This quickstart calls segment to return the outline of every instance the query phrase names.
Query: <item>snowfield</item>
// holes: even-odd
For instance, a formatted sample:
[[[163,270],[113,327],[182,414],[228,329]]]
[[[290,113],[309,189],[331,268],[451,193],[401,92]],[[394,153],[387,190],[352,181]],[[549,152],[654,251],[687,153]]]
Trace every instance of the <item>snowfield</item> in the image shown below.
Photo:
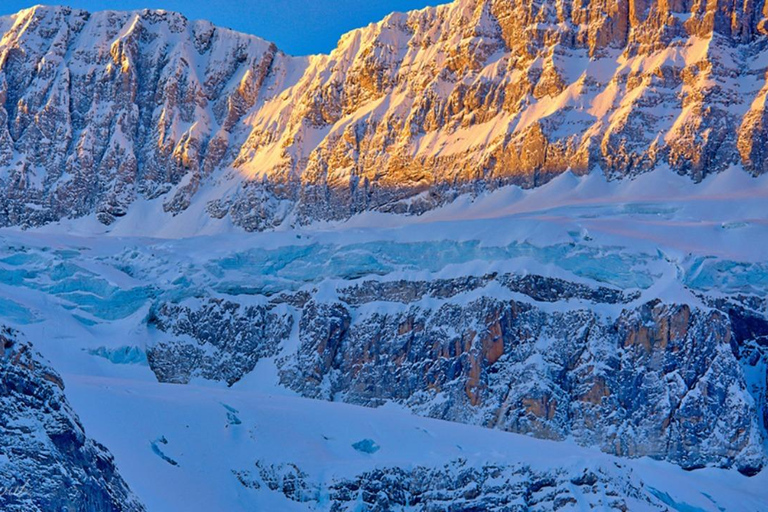
[[[270,510],[327,510],[322,502],[296,503],[265,487],[249,490],[241,485],[233,472],[254,471],[256,461],[273,465],[296,465],[305,473],[310,484],[329,484],[335,479],[352,477],[375,468],[439,467],[461,459],[469,466],[522,464],[543,471],[559,468],[578,474],[586,470],[605,473],[618,480],[626,477],[651,497],[664,496],[662,500],[632,502],[631,510],[663,510],[665,505],[679,511],[762,510],[768,498],[765,472],[751,479],[734,472],[712,469],[687,472],[671,464],[646,459],[630,460],[613,457],[566,442],[541,441],[524,436],[413,416],[395,408],[367,409],[344,404],[315,401],[240,387],[222,390],[202,385],[165,385],[133,379],[78,377],[68,380],[70,398],[86,422],[89,433],[111,448],[124,477],[150,510],[231,511]],[[371,439],[381,448],[372,455],[352,448],[355,442]],[[152,449],[160,438],[166,441],[159,445],[161,453],[178,464],[170,463]]]

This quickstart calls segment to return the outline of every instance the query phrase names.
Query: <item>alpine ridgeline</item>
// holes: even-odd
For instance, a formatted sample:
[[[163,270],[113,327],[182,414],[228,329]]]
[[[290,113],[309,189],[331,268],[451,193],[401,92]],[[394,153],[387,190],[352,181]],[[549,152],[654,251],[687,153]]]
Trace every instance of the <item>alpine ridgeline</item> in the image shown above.
[[[613,179],[667,166],[696,180],[735,165],[757,175],[768,169],[765,150],[768,55],[768,4],[761,0],[630,0],[624,1],[458,0],[450,4],[387,17],[383,21],[344,35],[333,53],[294,59],[263,40],[163,11],[89,13],[62,7],[34,7],[0,21],[0,225],[35,226],[64,218],[94,215],[106,225],[125,215],[136,201],[157,201],[168,216],[191,210],[213,219],[227,218],[247,230],[263,230],[283,223],[346,218],[366,210],[417,214],[458,196],[512,183],[532,188],[567,170],[580,174],[599,169]]]

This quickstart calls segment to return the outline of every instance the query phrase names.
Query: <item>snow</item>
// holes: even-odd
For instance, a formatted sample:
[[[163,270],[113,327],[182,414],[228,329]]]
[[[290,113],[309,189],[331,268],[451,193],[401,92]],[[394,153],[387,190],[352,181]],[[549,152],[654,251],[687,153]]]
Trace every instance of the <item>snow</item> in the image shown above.
[[[285,227],[276,231],[246,235],[226,226],[203,226],[201,235],[169,239],[174,222],[189,220],[180,214],[150,238],[131,235],[146,224],[137,217],[152,210],[136,207],[107,232],[90,219],[66,222],[28,231],[0,229],[0,289],[6,297],[2,310],[21,324],[32,322],[38,312],[60,307],[83,323],[141,321],[153,299],[180,301],[212,291],[244,301],[249,297],[362,279],[432,279],[499,272],[536,273],[588,284],[642,291],[643,299],[691,300],[684,288],[763,294],[768,290],[768,245],[753,242],[765,238],[768,221],[763,205],[768,197],[768,177],[753,178],[736,168],[697,184],[667,171],[652,172],[631,181],[610,182],[597,173],[579,178],[568,173],[533,191],[510,187],[474,198],[468,196],[416,218],[368,212],[342,223],[321,223],[296,229]],[[183,234],[199,227],[192,224],[179,231]]]
[[[417,75],[430,65],[443,66],[447,57],[433,45],[411,39],[401,26],[414,15],[393,15],[384,22],[345,35],[332,55],[296,58],[279,55],[264,90],[235,137],[245,138],[248,132],[277,134],[268,144],[245,148],[239,169],[227,169],[231,176],[205,180],[190,207],[172,218],[164,213],[163,199],[139,199],[112,225],[104,226],[91,216],[28,230],[0,229],[0,322],[21,330],[63,375],[69,397],[89,433],[113,451],[119,470],[150,510],[308,510],[309,505],[291,502],[267,489],[246,489],[234,472],[252,469],[257,461],[298,465],[315,481],[324,482],[384,466],[442,465],[462,457],[472,464],[525,462],[539,467],[627,467],[660,500],[674,510],[761,510],[768,501],[768,474],[747,478],[732,471],[709,469],[690,472],[660,461],[618,459],[591,449],[414,416],[390,404],[376,410],[299,398],[278,385],[276,358],[261,359],[255,370],[231,388],[199,380],[185,386],[158,384],[147,363],[147,349],[158,336],[146,322],[155,300],[189,304],[207,297],[230,298],[242,304],[259,304],[281,291],[313,290],[316,300],[336,300],[341,288],[366,280],[428,280],[494,273],[538,274],[638,293],[637,303],[653,299],[699,305],[698,292],[768,295],[768,175],[754,178],[737,166],[697,183],[663,168],[621,181],[610,181],[599,171],[580,177],[568,172],[532,191],[510,186],[474,197],[467,195],[420,216],[404,217],[371,211],[342,222],[321,222],[296,228],[288,222],[272,232],[245,234],[226,219],[216,220],[205,212],[209,201],[233,196],[244,180],[289,171],[289,160],[301,161],[354,126],[392,116],[405,118],[418,98],[401,86],[365,103],[329,126],[291,125],[292,100],[321,85],[343,82],[367,51],[402,75]],[[604,123],[608,132],[625,121],[636,105],[659,91],[639,86],[628,92],[619,77],[674,67],[684,69],[711,58],[716,48],[711,38],[692,37],[687,45],[673,45],[648,57],[609,50],[592,60],[585,51],[536,62],[544,71],[554,66],[568,85],[558,96],[535,99],[519,114],[502,113],[479,124],[429,132],[409,142],[411,156],[440,157],[460,155],[495,143],[555,114],[562,127],[549,133],[554,137],[583,132],[573,127]],[[220,29],[203,57],[189,42],[211,26],[199,21],[176,34],[163,25],[161,37],[144,42],[148,58],[168,58],[165,72],[198,85],[239,46],[246,55],[262,55],[271,48],[266,41]],[[76,47],[99,44],[115,58],[105,73],[128,72],[134,64],[128,46],[139,30],[140,14],[105,12],[90,17]],[[223,131],[211,108],[196,108],[188,121],[169,109],[155,113],[176,155],[185,154],[191,136]],[[645,128],[650,139],[674,141],[696,121],[695,104],[656,109]],[[499,51],[475,73],[456,83],[436,76],[425,91],[446,100],[459,84],[469,86],[497,79],[510,64]],[[36,7],[0,20],[1,46],[14,44],[12,26],[32,23]],[[451,299],[466,302],[484,293],[526,301],[534,300],[492,284]],[[767,91],[748,91],[748,83],[727,88],[754,98],[730,110],[763,109]],[[211,96],[226,97],[246,80],[246,67],[230,75]],[[451,13],[470,4],[456,3],[420,12],[423,18],[460,19]],[[468,42],[461,33],[433,27],[423,37],[454,34],[449,45],[462,49]],[[475,31],[494,31],[486,12],[467,12]],[[544,310],[568,310],[585,306],[580,300],[538,305]],[[381,300],[362,307],[387,313],[407,306]],[[719,51],[716,64],[728,70],[740,66],[733,54]],[[134,151],[122,130],[115,130],[110,147]],[[754,369],[749,384],[764,401],[765,384]],[[725,79],[702,71],[697,91]],[[520,365],[534,373],[548,363],[536,355]],[[599,314],[618,315],[627,304],[595,306]],[[72,137],[82,148],[91,145],[96,135],[85,131]],[[347,167],[332,170],[328,177],[341,183],[351,175]],[[45,177],[43,169],[31,168],[30,185],[39,185]],[[296,326],[282,348],[287,354],[296,349]],[[64,66],[63,60],[46,54],[39,66]],[[426,297],[415,305],[438,308],[440,300]],[[764,51],[749,66],[758,71],[767,57]],[[605,87],[586,87],[580,77],[589,77]],[[107,103],[93,104],[94,113],[111,108]],[[506,79],[516,81],[521,71],[516,69]],[[84,74],[96,68],[70,70]],[[673,14],[682,22],[689,14]],[[691,86],[682,85],[680,99]]]
[[[756,510],[768,501],[768,475],[746,478],[735,472],[711,469],[689,472],[659,461],[617,459],[591,449],[417,417],[390,405],[375,410],[298,398],[278,384],[275,358],[261,359],[253,372],[232,387],[197,379],[187,386],[158,384],[146,363],[145,350],[157,336],[145,322],[153,300],[197,301],[206,296],[231,298],[243,304],[262,303],[269,295],[287,290],[316,290],[315,299],[336,299],[340,288],[365,280],[432,279],[503,272],[543,274],[593,286],[601,285],[641,293],[638,302],[658,298],[696,305],[695,291],[768,294],[768,245],[755,242],[768,238],[768,176],[752,178],[737,167],[697,184],[663,169],[623,182],[608,181],[598,173],[580,177],[567,173],[532,191],[509,187],[476,197],[464,196],[449,205],[413,218],[371,212],[345,221],[247,234],[189,211],[154,229],[143,221],[162,205],[151,201],[137,205],[108,229],[86,218],[30,230],[0,229],[0,320],[21,330],[63,375],[67,393],[89,434],[113,451],[119,470],[150,511],[185,510],[309,510],[309,505],[287,501],[281,494],[244,488],[232,471],[252,470],[256,462],[296,464],[316,483],[386,466],[442,465],[461,457],[473,464],[525,462],[543,467],[626,467],[669,507],[681,510]],[[451,300],[468,301],[480,293],[513,296],[497,287],[470,292]],[[584,307],[580,300],[538,305],[559,310]],[[600,305],[599,314],[618,315],[626,305]],[[383,311],[406,306],[376,302],[365,306]],[[429,297],[418,305],[436,308],[437,300]],[[296,332],[282,349],[295,350]]]
[[[758,510],[766,500],[765,474],[750,479],[730,471],[708,469],[689,473],[669,464],[645,459],[626,461],[566,442],[559,443],[418,417],[389,408],[371,410],[343,404],[261,394],[239,389],[217,389],[195,385],[182,386],[89,377],[67,378],[69,398],[86,422],[89,433],[107,444],[115,455],[119,469],[151,511],[178,510],[312,510],[311,506],[290,502],[264,488],[257,491],[242,488],[232,471],[253,469],[257,459],[272,464],[296,464],[314,480],[327,481],[334,477],[350,477],[376,467],[396,466],[410,468],[418,465],[439,466],[461,457],[471,464],[514,464],[522,460],[536,468],[567,467],[610,468],[614,462],[627,467],[649,487],[686,506],[715,511],[716,503],[728,510]],[[231,410],[236,409],[239,423],[231,421]]]

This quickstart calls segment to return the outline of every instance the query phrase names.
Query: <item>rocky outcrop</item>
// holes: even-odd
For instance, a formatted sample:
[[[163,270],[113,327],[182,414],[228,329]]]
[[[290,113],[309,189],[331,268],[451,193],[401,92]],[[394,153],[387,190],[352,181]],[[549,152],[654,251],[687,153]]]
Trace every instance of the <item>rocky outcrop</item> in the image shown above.
[[[288,57],[264,41],[160,11],[90,13],[64,8],[36,7],[2,19],[0,29],[0,225],[37,225],[68,217],[94,215],[106,225],[126,214],[135,200],[159,201],[166,215],[181,215],[194,204],[194,214],[229,220],[247,230],[268,230],[282,223],[344,218],[368,210],[418,214],[465,193],[476,193],[510,183],[533,188],[568,170],[580,174],[599,169],[614,180],[666,166],[695,180],[738,164],[755,175],[765,172],[766,10],[765,1],[687,1],[457,0],[450,4],[397,15],[343,36],[332,54],[299,59]]]
[[[144,510],[117,472],[111,455],[106,448],[86,436],[82,426],[64,396],[62,379],[33,350],[30,345],[17,339],[16,334],[5,328],[0,328],[0,490],[0,509],[9,512],[41,512],[65,510],[76,512],[140,512]]]
[[[429,281],[366,281],[338,287],[335,300],[327,288],[321,296],[306,292],[274,296],[265,306],[269,312],[279,307],[286,317],[264,312],[251,324],[260,330],[275,321],[269,330],[285,338],[272,346],[295,347],[279,353],[280,383],[304,396],[371,406],[395,402],[423,415],[559,440],[569,438],[619,456],[663,458],[690,469],[711,465],[735,468],[752,475],[764,466],[765,360],[762,345],[767,323],[759,313],[722,302],[719,309],[704,309],[683,304],[642,303],[611,288],[594,288],[551,278],[490,274],[485,276]],[[182,382],[192,373],[231,383],[254,367],[249,357],[261,350],[222,331],[216,342],[217,356],[203,362],[178,355],[189,343],[166,339],[149,360],[160,380]],[[206,305],[199,313],[167,314],[165,331],[182,331],[173,324],[180,315],[180,326],[197,314],[209,332],[218,332],[234,319]],[[607,316],[596,311],[609,307],[615,313]],[[289,318],[295,318],[296,332],[291,331]]]
[[[253,370],[257,362],[262,358],[275,356],[279,350],[279,343],[289,337],[294,320],[291,315],[277,313],[265,307],[253,306],[244,306],[224,300],[213,299],[195,307],[165,303],[153,311],[148,321],[151,326],[173,337],[152,346],[147,352],[147,360],[160,381],[179,383],[188,383],[191,378],[196,377],[225,381],[231,385]]]
[[[572,437],[582,444],[596,444],[609,453],[633,457],[646,455],[669,460],[691,469],[713,463],[727,467],[734,465],[749,474],[763,467],[762,426],[754,398],[749,394],[738,356],[731,345],[733,335],[728,316],[673,305],[649,304],[626,311],[612,323],[585,309],[550,314],[525,303],[483,298],[464,304],[446,304],[434,309],[412,307],[396,313],[356,312],[353,324],[343,321],[352,315],[338,305],[310,305],[302,311],[299,350],[292,362],[289,357],[281,375],[283,384],[308,396],[376,406],[394,400],[424,415],[456,421],[468,422],[549,439]],[[335,319],[336,330],[314,323],[316,319]]]
[[[336,512],[354,511],[381,512],[393,510],[412,511],[454,510],[501,512],[512,511],[539,511],[558,510],[573,506],[622,511],[644,508],[666,509],[667,503],[627,469],[618,464],[614,467],[578,467],[543,470],[524,465],[485,465],[478,467],[470,465],[464,460],[456,460],[442,467],[417,466],[413,468],[385,467],[365,472],[348,479],[339,478],[328,482],[317,482],[294,464],[268,464],[257,461],[254,470],[238,470],[235,475],[244,487],[250,489],[266,489],[278,493],[295,502],[312,504],[319,502],[329,505],[329,510]]]

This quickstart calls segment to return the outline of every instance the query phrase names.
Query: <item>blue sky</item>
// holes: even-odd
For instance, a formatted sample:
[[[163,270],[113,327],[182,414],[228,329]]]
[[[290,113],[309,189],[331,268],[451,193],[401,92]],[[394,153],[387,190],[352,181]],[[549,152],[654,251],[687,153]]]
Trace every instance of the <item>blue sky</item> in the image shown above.
[[[341,34],[379,20],[389,13],[395,11],[404,11],[447,2],[449,0],[215,0],[72,0],[66,1],[58,0],[51,3],[61,3],[91,11],[108,9],[125,10],[149,7],[183,12],[190,19],[207,19],[219,25],[256,35],[276,43],[282,50],[295,55],[328,52],[335,46]],[[38,3],[48,3],[38,1],[0,0],[0,14],[10,14]]]

